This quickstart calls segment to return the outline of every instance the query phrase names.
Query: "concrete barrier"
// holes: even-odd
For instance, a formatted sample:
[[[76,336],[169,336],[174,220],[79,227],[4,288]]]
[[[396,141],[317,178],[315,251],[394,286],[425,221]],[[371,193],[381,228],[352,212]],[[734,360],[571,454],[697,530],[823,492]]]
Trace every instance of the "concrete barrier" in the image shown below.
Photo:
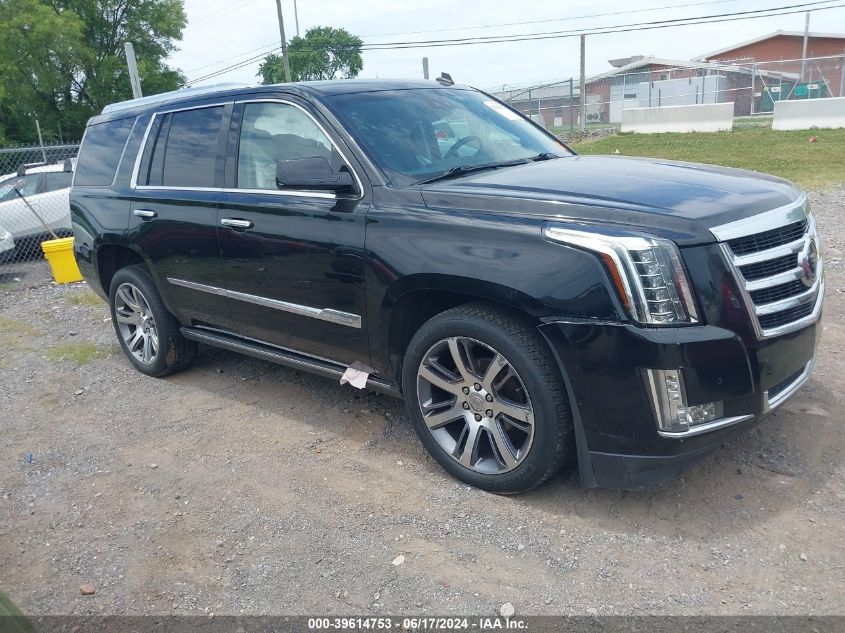
[[[825,98],[785,101],[775,102],[772,128],[776,130],[804,130],[814,128],[845,128],[845,97],[836,97],[834,98]]]
[[[622,114],[621,132],[653,133],[672,132],[704,132],[727,131],[732,129],[734,105],[731,101],[727,103],[705,104],[623,109]]]

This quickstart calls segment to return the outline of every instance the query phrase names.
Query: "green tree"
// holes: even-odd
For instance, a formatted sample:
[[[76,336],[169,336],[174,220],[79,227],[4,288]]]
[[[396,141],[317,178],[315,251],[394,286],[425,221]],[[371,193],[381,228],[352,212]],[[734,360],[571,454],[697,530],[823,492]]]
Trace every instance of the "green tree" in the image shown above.
[[[304,37],[294,37],[287,46],[292,81],[324,80],[342,78],[351,78],[357,76],[363,68],[363,62],[361,54],[362,40],[342,28],[324,27],[315,27],[307,30]],[[269,54],[259,67],[259,74],[264,84],[280,83],[285,81],[283,59],[281,55]]]
[[[134,42],[144,94],[177,89],[185,80],[181,73],[167,66],[166,59],[181,38],[186,22],[183,0],[1,0],[0,5],[0,84],[4,87],[0,95],[0,126],[9,140],[30,141],[34,139],[34,117],[38,117],[46,138],[56,138],[60,132],[65,138],[80,138],[87,119],[109,103],[131,98],[131,88],[123,48],[125,41]]]

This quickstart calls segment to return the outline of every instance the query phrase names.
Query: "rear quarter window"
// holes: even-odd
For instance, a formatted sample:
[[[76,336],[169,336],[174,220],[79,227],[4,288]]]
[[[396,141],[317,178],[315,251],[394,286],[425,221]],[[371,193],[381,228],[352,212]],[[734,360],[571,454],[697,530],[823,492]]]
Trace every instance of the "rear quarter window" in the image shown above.
[[[135,121],[135,117],[131,117],[88,126],[86,131],[78,159],[74,184],[78,186],[108,186],[112,184],[126,143]]]

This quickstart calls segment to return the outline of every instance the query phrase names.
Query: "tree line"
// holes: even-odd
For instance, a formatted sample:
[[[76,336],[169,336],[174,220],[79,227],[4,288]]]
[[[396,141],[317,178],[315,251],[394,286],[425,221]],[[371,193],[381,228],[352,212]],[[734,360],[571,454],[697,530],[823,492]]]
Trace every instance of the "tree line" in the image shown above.
[[[169,65],[168,60],[182,37],[187,21],[183,0],[0,0],[0,144],[33,142],[36,138],[35,119],[39,121],[45,141],[79,140],[88,118],[100,112],[105,105],[131,98],[132,93],[124,52],[124,43],[130,40],[134,44],[142,86],[145,96],[177,89],[186,84],[186,78],[180,70]],[[362,69],[361,40],[341,28],[315,27],[288,43],[288,53],[293,81],[355,77]],[[262,83],[284,82],[282,57],[271,53],[258,68]]]

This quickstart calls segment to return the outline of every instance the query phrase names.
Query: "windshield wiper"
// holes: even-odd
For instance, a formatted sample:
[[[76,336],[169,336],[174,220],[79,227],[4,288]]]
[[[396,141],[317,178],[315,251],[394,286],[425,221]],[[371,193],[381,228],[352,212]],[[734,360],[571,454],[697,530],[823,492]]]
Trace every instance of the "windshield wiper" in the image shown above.
[[[538,162],[542,161],[555,159],[560,158],[560,156],[547,152],[543,152],[529,159],[533,162]]]
[[[433,177],[417,182],[416,185],[426,184],[449,179],[480,171],[488,170],[520,165],[530,162],[535,159],[523,159],[476,165],[459,165],[450,169],[443,173]]]

